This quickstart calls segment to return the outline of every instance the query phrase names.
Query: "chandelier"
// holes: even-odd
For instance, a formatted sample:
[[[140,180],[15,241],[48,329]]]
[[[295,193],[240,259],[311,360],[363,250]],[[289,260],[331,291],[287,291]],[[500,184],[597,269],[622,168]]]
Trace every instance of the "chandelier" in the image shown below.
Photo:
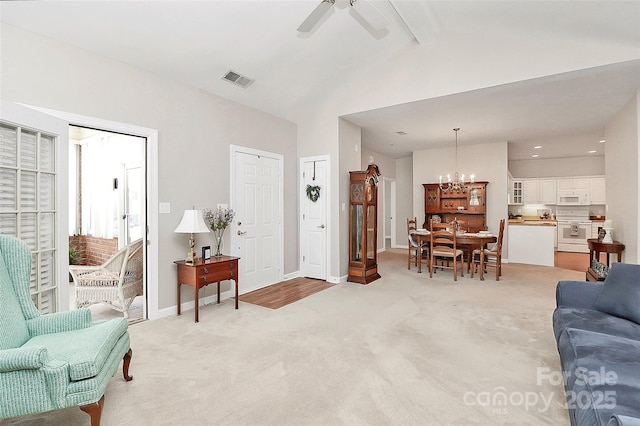
[[[440,189],[444,192],[457,192],[464,191],[467,187],[464,181],[465,174],[459,175],[457,170],[458,170],[457,146],[458,132],[461,128],[454,128],[453,130],[455,133],[455,168],[453,182],[449,173],[447,176],[447,182],[445,187],[442,181],[442,176],[439,176],[439,185]],[[473,184],[476,177],[472,174],[470,177],[471,180],[470,183]]]

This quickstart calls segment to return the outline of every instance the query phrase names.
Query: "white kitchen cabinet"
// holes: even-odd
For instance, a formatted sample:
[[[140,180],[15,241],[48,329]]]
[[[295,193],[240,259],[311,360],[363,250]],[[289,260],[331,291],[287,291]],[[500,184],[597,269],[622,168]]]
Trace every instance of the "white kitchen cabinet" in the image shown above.
[[[560,190],[589,190],[589,178],[562,178],[557,180],[557,188],[560,192]]]
[[[589,190],[589,178],[575,178],[574,181],[574,189],[579,190]]]
[[[556,179],[532,179],[523,181],[523,198],[524,204],[556,204]]]
[[[509,225],[508,230],[508,259],[509,263],[519,263],[548,266],[554,266],[554,246],[556,235],[556,226],[545,226]]]
[[[514,204],[518,205],[523,204],[524,200],[523,199],[523,181],[519,180],[513,180],[512,182],[512,186],[510,204]]]
[[[547,204],[556,204],[556,193],[557,193],[556,189],[557,183],[555,179],[541,179],[540,182],[539,191],[539,195],[540,203]]]
[[[524,204],[538,204],[539,200],[539,180],[523,180],[523,200]]]
[[[605,183],[605,177],[589,177],[590,195],[590,204],[606,204]]]

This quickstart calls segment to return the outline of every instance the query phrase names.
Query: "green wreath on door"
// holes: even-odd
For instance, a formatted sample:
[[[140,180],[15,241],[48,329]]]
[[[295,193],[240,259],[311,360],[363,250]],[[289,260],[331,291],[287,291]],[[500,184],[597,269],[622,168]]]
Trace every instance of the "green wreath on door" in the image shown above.
[[[307,197],[313,202],[317,201],[320,195],[320,186],[317,186],[307,185],[306,190]]]

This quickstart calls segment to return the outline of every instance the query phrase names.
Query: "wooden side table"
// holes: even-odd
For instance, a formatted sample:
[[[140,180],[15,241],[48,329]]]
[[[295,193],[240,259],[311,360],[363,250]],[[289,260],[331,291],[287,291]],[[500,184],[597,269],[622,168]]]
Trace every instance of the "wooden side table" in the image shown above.
[[[206,260],[198,259],[192,263],[181,260],[173,262],[177,265],[177,315],[181,315],[181,294],[180,290],[182,283],[194,287],[195,318],[195,322],[199,322],[199,289],[213,283],[217,283],[217,303],[220,303],[220,281],[231,280],[235,281],[235,309],[238,309],[238,257],[226,256]]]
[[[600,253],[606,253],[606,266],[610,267],[610,254],[612,253],[617,254],[617,261],[620,262],[622,261],[621,255],[625,248],[625,246],[619,242],[615,241],[612,243],[604,243],[596,239],[587,239],[588,246],[590,251],[590,263],[586,275],[587,281],[603,281],[606,279],[596,273],[591,267],[591,263],[593,260],[600,261]]]
[[[620,262],[622,261],[621,256],[622,252],[624,251],[625,247],[622,243],[615,241],[612,243],[604,243],[596,239],[587,239],[588,246],[590,251],[590,260],[595,260],[599,261],[600,257],[600,253],[606,253],[606,266],[609,267],[610,265],[610,254],[612,253],[617,254],[617,261]]]

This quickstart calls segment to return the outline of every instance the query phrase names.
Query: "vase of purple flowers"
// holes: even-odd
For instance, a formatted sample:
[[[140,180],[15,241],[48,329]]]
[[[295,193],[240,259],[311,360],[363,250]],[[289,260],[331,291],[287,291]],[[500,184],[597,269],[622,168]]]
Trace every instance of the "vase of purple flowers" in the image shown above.
[[[215,238],[215,251],[213,255],[215,257],[221,257],[222,255],[221,251],[223,242],[223,235],[226,229],[231,223],[236,213],[232,209],[219,207],[215,210],[205,209],[204,213],[204,217],[214,234]]]

